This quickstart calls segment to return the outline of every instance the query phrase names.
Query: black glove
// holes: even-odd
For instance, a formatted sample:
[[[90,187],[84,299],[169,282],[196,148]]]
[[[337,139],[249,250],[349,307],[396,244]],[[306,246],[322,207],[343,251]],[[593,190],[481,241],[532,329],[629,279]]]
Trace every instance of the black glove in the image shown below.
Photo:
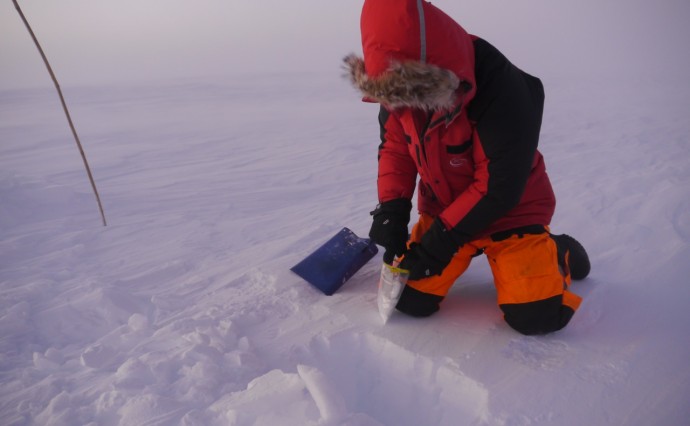
[[[421,242],[412,244],[399,265],[400,269],[405,269],[409,271],[409,279],[413,280],[417,280],[435,275],[440,275],[463,243],[461,238],[455,231],[446,229],[444,224],[437,218],[426,233],[422,237]]]
[[[377,244],[384,247],[385,251],[383,258],[384,262],[391,264],[395,256],[401,256],[407,249],[406,245],[408,238],[408,226],[412,205],[409,199],[400,198],[379,204],[371,214],[373,217],[373,222],[368,236]]]

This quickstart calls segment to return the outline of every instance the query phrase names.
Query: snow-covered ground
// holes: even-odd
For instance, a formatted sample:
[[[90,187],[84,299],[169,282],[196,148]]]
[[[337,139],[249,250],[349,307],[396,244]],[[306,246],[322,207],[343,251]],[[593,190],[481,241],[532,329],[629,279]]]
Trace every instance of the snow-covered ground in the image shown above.
[[[384,327],[376,309],[380,253],[332,296],[325,296],[288,270],[344,226],[366,237],[376,199],[377,105],[365,104],[340,76],[336,57],[344,46],[357,50],[357,5],[298,2],[152,2],[96,3],[76,0],[53,5],[27,1],[26,10],[54,63],[103,200],[108,226],[103,228],[84,168],[53,88],[8,1],[1,13],[0,77],[0,425],[366,426],[471,425],[687,425],[690,414],[690,104],[687,15],[685,0],[588,2],[569,5],[535,1],[501,6],[438,0],[471,31],[485,36],[546,84],[547,102],[540,146],[559,201],[552,231],[570,233],[583,242],[593,260],[591,277],[572,286],[585,301],[566,330],[542,337],[523,337],[502,322],[488,265],[479,257],[457,283],[439,313],[423,321],[395,314]],[[226,75],[222,78],[181,78],[201,70]],[[273,73],[239,73],[252,62]],[[143,83],[154,74],[158,83]],[[307,67],[312,73],[290,72]]]
[[[589,250],[593,265],[591,277],[573,286],[585,301],[567,329],[545,337],[524,337],[503,323],[486,263],[480,257],[458,282],[436,316],[421,320],[395,315],[383,327],[375,306],[380,254],[331,297],[322,295],[288,269],[345,225],[366,236],[376,195],[377,106],[359,102],[353,90],[335,73],[329,76],[285,74],[237,77],[231,81],[68,89],[67,97],[101,192],[109,225],[102,228],[92,193],[53,88],[0,92],[0,423],[4,425],[458,425],[552,425],[684,425],[690,417],[690,308],[690,247],[690,87],[683,81],[568,83],[546,89],[548,99],[541,144],[559,201],[553,230],[576,235]]]

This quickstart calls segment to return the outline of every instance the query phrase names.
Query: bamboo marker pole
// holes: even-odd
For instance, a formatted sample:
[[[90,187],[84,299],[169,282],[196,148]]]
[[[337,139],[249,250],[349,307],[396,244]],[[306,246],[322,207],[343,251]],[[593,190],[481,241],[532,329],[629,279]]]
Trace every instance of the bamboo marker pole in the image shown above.
[[[18,0],[13,0],[14,5],[32,38],[43,60],[52,79],[59,96],[64,112],[77,145],[89,179],[98,204],[102,220],[103,226],[107,226],[105,215],[101,201],[94,179],[77,133],[74,126],[69,112],[63,95],[57,80],[51,67],[33,31],[21,9],[17,1]]]

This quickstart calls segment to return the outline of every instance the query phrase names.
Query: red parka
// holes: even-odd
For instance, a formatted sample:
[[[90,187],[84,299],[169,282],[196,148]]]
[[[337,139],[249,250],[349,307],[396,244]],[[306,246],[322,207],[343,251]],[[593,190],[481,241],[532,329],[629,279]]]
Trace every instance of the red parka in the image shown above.
[[[543,108],[544,94],[540,80],[516,68],[496,49],[484,40],[470,35],[451,18],[430,3],[420,0],[366,0],[363,7],[361,25],[364,60],[351,56],[346,59],[353,82],[369,100],[381,103],[379,118],[381,129],[381,144],[379,149],[378,192],[380,203],[400,198],[411,199],[417,185],[419,211],[441,219],[448,229],[452,228],[466,241],[497,232],[529,225],[548,225],[554,212],[555,199],[542,156],[537,150]]]

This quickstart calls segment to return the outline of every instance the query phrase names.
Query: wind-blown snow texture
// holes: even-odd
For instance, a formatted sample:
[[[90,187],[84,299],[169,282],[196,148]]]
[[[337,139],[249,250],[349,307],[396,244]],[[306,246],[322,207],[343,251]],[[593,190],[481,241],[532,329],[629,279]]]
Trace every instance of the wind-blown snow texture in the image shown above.
[[[380,266],[380,254],[331,297],[323,296],[288,269],[345,225],[366,236],[376,196],[377,106],[358,102],[356,93],[335,76],[281,74],[238,78],[228,82],[67,89],[66,94],[103,198],[109,226],[103,228],[79,157],[52,88],[0,92],[0,423],[4,425],[448,425],[469,424],[484,425],[683,425],[690,416],[690,308],[690,245],[690,89],[685,81],[599,82],[569,81],[547,87],[547,103],[541,145],[559,202],[552,230],[573,234],[588,248],[593,264],[591,277],[572,286],[585,301],[567,329],[544,337],[522,337],[502,322],[486,260],[479,257],[454,288],[438,314],[423,321],[395,314],[384,327],[376,309],[376,284]]]

